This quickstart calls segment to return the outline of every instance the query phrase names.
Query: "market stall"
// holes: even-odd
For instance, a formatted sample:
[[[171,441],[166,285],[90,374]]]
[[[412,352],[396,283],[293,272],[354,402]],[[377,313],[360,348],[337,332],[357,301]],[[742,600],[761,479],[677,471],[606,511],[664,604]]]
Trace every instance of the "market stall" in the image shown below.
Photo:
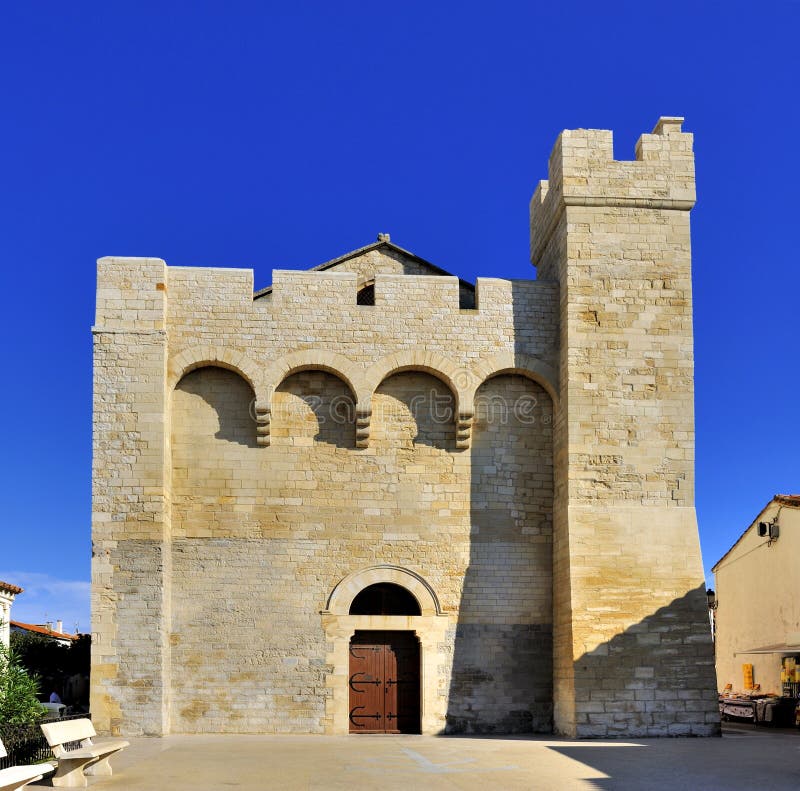
[[[723,720],[746,720],[759,724],[766,724],[785,727],[796,725],[800,728],[800,647],[784,645],[777,645],[737,652],[739,654],[781,654],[781,692],[762,692],[759,684],[753,683],[753,665],[747,664],[742,665],[745,692],[734,692],[730,683],[719,696],[719,707],[720,715]]]

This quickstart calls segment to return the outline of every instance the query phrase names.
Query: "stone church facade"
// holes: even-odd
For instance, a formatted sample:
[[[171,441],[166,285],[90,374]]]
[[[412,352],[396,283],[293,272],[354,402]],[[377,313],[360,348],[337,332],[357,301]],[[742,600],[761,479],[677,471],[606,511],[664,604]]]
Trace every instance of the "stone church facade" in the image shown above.
[[[380,236],[377,242],[309,271],[274,271],[272,287],[254,293],[252,270],[169,267],[159,259],[103,258],[98,263],[94,383],[92,715],[98,730],[124,734],[423,732],[488,733],[553,732],[575,736],[711,735],[719,731],[714,674],[693,495],[693,374],[689,212],[695,201],[692,138],[675,118],[664,118],[637,143],[635,161],[614,161],[611,131],[563,131],[531,203],[531,256],[538,279],[461,281]]]

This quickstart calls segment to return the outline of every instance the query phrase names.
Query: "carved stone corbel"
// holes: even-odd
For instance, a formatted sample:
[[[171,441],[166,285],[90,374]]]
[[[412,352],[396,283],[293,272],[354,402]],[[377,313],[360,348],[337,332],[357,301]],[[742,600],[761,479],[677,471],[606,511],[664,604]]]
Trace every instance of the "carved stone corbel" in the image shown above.
[[[456,423],[456,449],[469,449],[471,441],[471,431],[474,415],[474,411],[459,411]]]
[[[270,446],[270,440],[271,407],[269,403],[258,400],[255,404],[255,417],[257,425],[257,444],[261,446]]]
[[[356,404],[356,448],[367,448],[369,445],[370,427],[372,410],[370,402]]]

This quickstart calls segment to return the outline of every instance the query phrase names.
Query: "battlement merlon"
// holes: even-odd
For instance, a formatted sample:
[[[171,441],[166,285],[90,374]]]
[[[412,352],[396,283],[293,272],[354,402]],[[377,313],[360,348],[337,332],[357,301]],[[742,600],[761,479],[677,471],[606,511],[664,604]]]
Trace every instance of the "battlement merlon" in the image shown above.
[[[609,130],[580,129],[563,131],[556,142],[549,160],[548,179],[540,182],[535,191],[530,204],[531,238],[531,261],[535,266],[542,257],[563,210],[568,206],[608,206],[689,211],[696,201],[693,145],[693,134],[681,132],[683,117],[661,117],[651,134],[643,134],[637,142],[634,161],[618,161],[613,159],[613,133]]]
[[[162,259],[135,257],[104,257],[97,260],[97,280],[96,313],[94,332],[123,332],[127,331],[148,332],[164,331],[166,324],[167,265]]]

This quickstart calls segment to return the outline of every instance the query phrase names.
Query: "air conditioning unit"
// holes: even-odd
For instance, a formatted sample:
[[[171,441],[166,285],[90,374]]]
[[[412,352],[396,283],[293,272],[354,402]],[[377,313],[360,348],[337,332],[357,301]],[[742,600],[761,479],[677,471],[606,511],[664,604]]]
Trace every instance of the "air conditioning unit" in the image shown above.
[[[769,537],[770,540],[776,540],[779,536],[779,527],[777,523],[759,522],[758,525],[758,533],[759,537]]]

